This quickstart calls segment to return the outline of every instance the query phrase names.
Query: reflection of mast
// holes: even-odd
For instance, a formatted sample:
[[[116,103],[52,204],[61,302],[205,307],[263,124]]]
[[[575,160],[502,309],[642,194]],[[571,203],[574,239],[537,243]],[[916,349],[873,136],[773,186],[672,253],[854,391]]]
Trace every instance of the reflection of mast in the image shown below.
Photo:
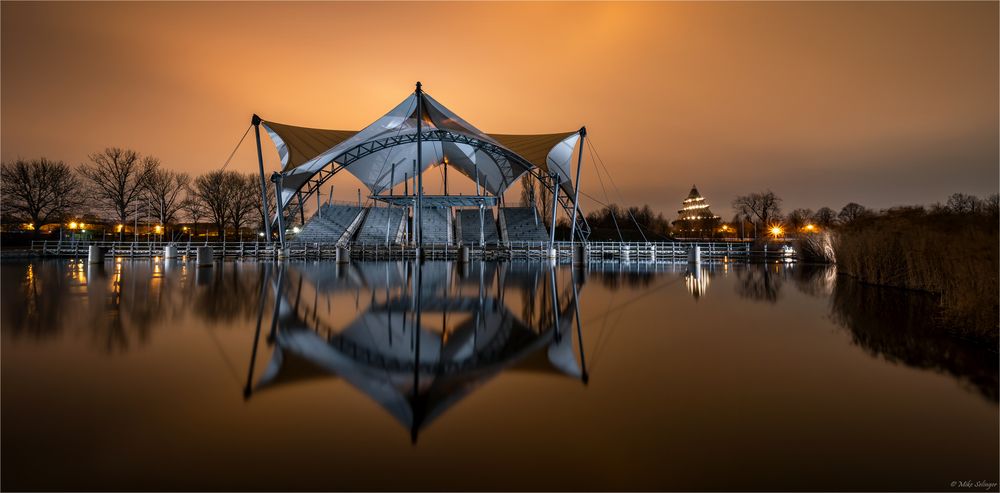
[[[575,313],[575,317],[579,350],[581,369],[582,371],[581,378],[585,386],[589,380],[585,359],[579,304],[579,300],[578,289],[576,279],[576,268],[571,269],[571,282],[573,289],[573,298]]]
[[[249,398],[252,390],[251,388],[261,328],[264,309],[264,304],[266,289],[270,276],[270,264],[265,264],[264,268],[261,272],[259,302],[259,307],[255,333],[252,348],[251,358],[249,366],[246,384],[244,388],[244,399]]]
[[[422,300],[422,271],[423,263],[418,259],[414,264],[416,268],[415,282],[416,304],[416,322],[413,329],[415,337],[415,351],[413,377],[413,393],[411,405],[413,409],[413,419],[411,425],[411,443],[416,443],[419,427],[423,419],[420,402],[419,384],[420,352],[420,340],[419,331],[421,330]]]

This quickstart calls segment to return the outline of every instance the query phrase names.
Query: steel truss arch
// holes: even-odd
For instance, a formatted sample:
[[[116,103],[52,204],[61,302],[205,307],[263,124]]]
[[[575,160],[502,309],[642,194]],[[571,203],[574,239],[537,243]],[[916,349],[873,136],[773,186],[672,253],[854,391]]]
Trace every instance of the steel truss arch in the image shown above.
[[[558,194],[560,189],[551,175],[547,175],[539,168],[516,154],[497,144],[452,131],[436,129],[420,132],[420,140],[426,142],[448,142],[468,145],[476,149],[485,151],[503,171],[503,164],[513,163],[523,170],[515,175],[502,172],[504,190],[525,173],[529,173],[551,193],[555,193],[559,203],[568,217],[572,217],[573,198],[566,193]],[[283,206],[285,218],[294,218],[296,214],[302,214],[304,205],[329,179],[355,162],[369,155],[402,145],[415,144],[417,140],[417,133],[392,136],[364,142],[348,149],[333,158],[299,187],[294,195],[298,199]],[[591,231],[582,213],[577,215],[577,232],[585,243]]]

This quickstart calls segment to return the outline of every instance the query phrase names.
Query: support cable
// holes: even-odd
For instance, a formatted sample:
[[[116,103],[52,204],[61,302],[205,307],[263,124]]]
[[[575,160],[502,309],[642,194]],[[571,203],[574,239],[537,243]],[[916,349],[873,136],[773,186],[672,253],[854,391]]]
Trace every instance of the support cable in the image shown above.
[[[235,155],[235,154],[248,134],[253,125],[251,124],[244,133],[232,151],[229,156],[220,169],[220,171],[224,171]]]
[[[606,199],[610,203],[610,198],[600,173],[600,170],[597,166],[597,162],[594,158],[594,152],[592,147],[589,147],[589,151],[591,155],[591,161],[594,165],[597,176],[600,183]],[[607,210],[609,212],[616,230],[619,237],[620,241],[624,242],[621,232],[616,220],[614,211],[608,207]]]
[[[593,143],[593,138],[586,141],[593,154],[595,155],[608,176],[609,180],[622,201],[624,202],[624,198],[614,181],[612,176],[600,157]],[[634,223],[645,241],[648,242],[648,241],[641,227],[630,210],[626,207],[625,209],[628,213]]]

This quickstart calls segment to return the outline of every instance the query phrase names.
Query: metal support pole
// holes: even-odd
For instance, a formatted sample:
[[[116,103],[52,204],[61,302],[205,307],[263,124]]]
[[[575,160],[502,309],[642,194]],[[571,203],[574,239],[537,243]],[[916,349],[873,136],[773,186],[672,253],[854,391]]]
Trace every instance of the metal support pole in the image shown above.
[[[422,138],[421,134],[422,118],[423,94],[419,80],[416,84],[417,112],[416,134],[417,154],[417,176],[417,198],[418,219],[417,238],[418,246],[422,247],[423,243],[422,212],[422,198],[423,194],[422,179],[422,173],[419,172],[422,165]]]
[[[283,212],[284,207],[281,190],[282,188],[282,177],[281,173],[275,172],[271,174],[271,181],[275,184],[276,200],[276,207],[278,227],[279,245],[283,250],[285,247],[285,230]]]
[[[262,216],[264,220],[265,235],[268,243],[272,242],[271,237],[270,218],[268,217],[269,207],[266,195],[266,181],[264,171],[259,126],[262,120],[255,113],[252,117],[252,122],[255,132],[259,169],[262,198]]]
[[[304,205],[302,197],[300,190],[299,192],[296,192],[297,199],[299,204],[299,209],[301,222],[304,226],[305,222],[304,211]]]
[[[408,204],[406,212],[405,213],[406,217],[405,224],[405,241],[407,244],[412,243],[412,224],[410,216],[411,214],[411,208]],[[404,173],[404,196],[409,196],[409,173]]]
[[[481,196],[480,180],[480,177],[478,169],[478,163],[475,163],[475,173],[476,177],[475,181],[476,187],[476,194],[477,196]]]
[[[554,185],[552,195],[552,213],[549,248],[551,253],[554,249],[555,230],[558,201],[558,196],[560,181],[558,174],[553,173],[552,177],[554,181]]]
[[[390,244],[390,236],[391,214],[391,209],[392,203],[388,201],[387,214],[386,238],[386,242],[387,248]],[[390,191],[390,197],[392,194],[392,185],[394,181],[396,163],[393,163],[391,167],[390,180],[390,185],[389,183]]]
[[[582,127],[579,132],[580,135],[578,159],[574,185],[575,185],[573,204],[573,209],[571,221],[571,233],[569,238],[571,242],[575,242],[576,221],[578,210],[578,201],[580,190],[580,173],[581,175],[583,148],[585,143],[586,133],[586,128]]]
[[[448,168],[447,164],[447,160],[446,156],[443,160],[443,162],[442,166],[444,167],[443,171],[444,183],[444,195],[448,195],[448,174],[447,172]]]

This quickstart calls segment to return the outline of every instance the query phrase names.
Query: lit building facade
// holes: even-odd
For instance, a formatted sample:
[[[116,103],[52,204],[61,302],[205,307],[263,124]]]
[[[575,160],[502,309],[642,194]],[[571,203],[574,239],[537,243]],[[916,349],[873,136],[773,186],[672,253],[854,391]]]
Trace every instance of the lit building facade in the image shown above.
[[[682,203],[682,208],[678,212],[678,219],[673,222],[675,236],[687,238],[706,238],[714,236],[721,222],[721,217],[713,214],[709,205],[694,184],[688,196]]]

